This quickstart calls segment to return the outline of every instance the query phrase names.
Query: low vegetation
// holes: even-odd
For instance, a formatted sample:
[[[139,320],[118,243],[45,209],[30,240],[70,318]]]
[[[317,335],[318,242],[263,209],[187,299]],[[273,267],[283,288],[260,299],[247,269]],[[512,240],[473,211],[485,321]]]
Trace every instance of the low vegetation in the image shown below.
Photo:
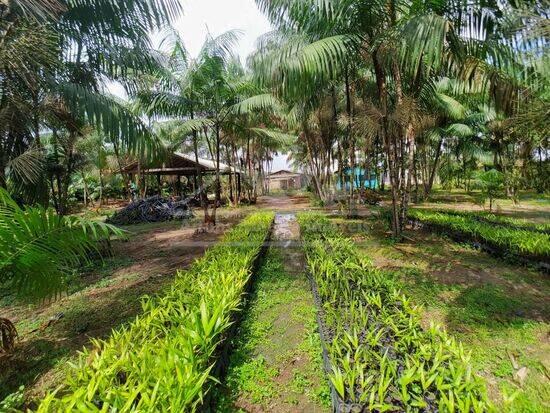
[[[327,219],[315,214],[304,214],[299,217],[303,235],[309,267],[316,283],[324,315],[324,332],[331,365],[330,380],[342,402],[377,411],[403,410],[412,411],[430,411],[437,409],[442,411],[481,412],[490,408],[483,381],[472,371],[469,356],[460,344],[435,325],[425,330],[420,325],[420,310],[411,303],[410,299],[401,293],[395,279],[375,269],[368,260],[359,255],[358,250],[351,239],[345,237],[332,226]]]
[[[330,220],[353,239],[360,252],[372,259],[374,265],[390,277],[397,279],[413,303],[422,306],[422,325],[426,327],[434,321],[444,326],[445,330],[462,343],[465,349],[471,353],[471,365],[486,380],[488,396],[498,412],[522,412],[542,413],[548,411],[550,396],[548,385],[548,357],[550,346],[547,336],[550,317],[550,280],[547,275],[527,267],[519,266],[432,232],[422,231],[407,231],[405,243],[396,243],[387,239],[388,225],[375,214],[366,219],[346,219],[338,217]]]
[[[514,217],[496,214],[488,211],[462,211],[450,209],[444,209],[442,210],[436,210],[432,212],[435,212],[460,216],[493,224],[510,227],[516,229],[538,232],[545,233],[550,233],[550,224],[546,223],[538,223]]]
[[[410,218],[420,221],[430,226],[460,234],[473,240],[478,242],[487,244],[493,248],[497,248],[502,252],[521,256],[544,259],[550,258],[550,235],[541,233],[493,224],[489,222],[485,222],[470,215],[459,215],[452,213],[438,212],[434,212],[422,210],[411,210],[409,214]]]
[[[251,267],[268,233],[273,217],[272,213],[258,213],[249,217],[226,235],[221,243],[211,249],[187,271],[179,273],[170,292],[163,297],[144,299],[143,304],[144,313],[127,327],[114,331],[109,339],[95,341],[93,349],[83,353],[77,363],[71,367],[64,386],[46,396],[38,408],[39,412],[80,410],[91,411],[104,411],[115,409],[122,412],[140,410],[187,411],[196,409],[203,401],[206,394],[216,381],[212,375],[217,352],[232,321],[232,317],[240,308],[243,290],[249,279]]]
[[[266,260],[258,273],[250,305],[235,338],[224,390],[220,395],[216,412],[239,411],[239,407],[250,411],[291,411],[296,404],[310,411],[322,412],[328,410],[330,400],[326,378],[322,371],[321,347],[310,289],[305,274],[291,275],[285,268],[282,254],[272,246],[267,255]]]

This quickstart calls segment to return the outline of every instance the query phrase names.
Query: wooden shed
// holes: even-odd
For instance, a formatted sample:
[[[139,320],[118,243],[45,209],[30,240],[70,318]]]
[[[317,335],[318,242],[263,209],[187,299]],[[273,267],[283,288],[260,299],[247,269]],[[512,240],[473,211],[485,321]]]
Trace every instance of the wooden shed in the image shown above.
[[[194,156],[184,154],[179,152],[175,152],[163,160],[146,165],[141,165],[137,162],[133,162],[121,169],[121,173],[128,175],[131,182],[139,175],[151,175],[156,176],[160,188],[161,177],[170,176],[175,178],[178,185],[182,176],[194,182],[194,187],[197,188],[198,175],[204,176],[209,175],[214,175],[216,172],[216,163],[211,160],[200,158],[196,161]],[[237,186],[238,195],[240,198],[242,172],[238,168],[232,167],[220,162],[220,174],[235,177]]]

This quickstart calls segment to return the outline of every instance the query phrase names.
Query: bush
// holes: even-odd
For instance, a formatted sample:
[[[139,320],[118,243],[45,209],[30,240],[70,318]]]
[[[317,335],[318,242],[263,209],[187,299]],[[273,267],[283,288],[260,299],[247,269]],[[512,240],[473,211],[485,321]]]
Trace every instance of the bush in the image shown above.
[[[351,411],[397,411],[420,412],[437,411],[484,412],[490,408],[483,381],[472,372],[468,355],[461,345],[439,328],[433,325],[425,331],[420,324],[420,312],[405,295],[400,292],[396,281],[372,267],[369,261],[360,255],[352,240],[341,235],[323,216],[315,214],[301,214],[299,218],[303,236],[309,268],[316,283],[322,308],[323,334],[325,338],[331,366],[329,377],[341,403],[347,404]]]
[[[119,412],[138,411],[165,411],[180,412],[197,410],[216,381],[213,376],[216,357],[234,316],[240,308],[245,287],[251,274],[251,268],[268,233],[273,217],[273,213],[259,213],[250,216],[225,236],[221,243],[213,247],[187,271],[179,272],[171,290],[162,298],[146,298],[143,303],[144,313],[136,318],[129,326],[114,331],[108,341],[94,340],[94,348],[83,352],[77,363],[71,366],[65,385],[53,393],[47,395],[39,406],[38,412],[67,411],[115,411]]]

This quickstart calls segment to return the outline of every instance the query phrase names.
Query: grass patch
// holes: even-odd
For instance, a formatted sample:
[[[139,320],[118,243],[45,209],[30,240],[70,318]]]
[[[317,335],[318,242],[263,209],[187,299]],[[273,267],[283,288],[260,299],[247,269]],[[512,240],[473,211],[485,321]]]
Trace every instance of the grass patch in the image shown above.
[[[310,404],[326,411],[330,403],[328,387],[323,378],[321,347],[315,319],[315,311],[305,275],[294,276],[285,271],[281,254],[275,249],[271,247],[264,264],[258,273],[248,309],[244,316],[234,340],[230,364],[223,391],[219,393],[217,412],[249,410],[252,405],[268,411],[272,405],[284,406],[288,409],[297,404]]]

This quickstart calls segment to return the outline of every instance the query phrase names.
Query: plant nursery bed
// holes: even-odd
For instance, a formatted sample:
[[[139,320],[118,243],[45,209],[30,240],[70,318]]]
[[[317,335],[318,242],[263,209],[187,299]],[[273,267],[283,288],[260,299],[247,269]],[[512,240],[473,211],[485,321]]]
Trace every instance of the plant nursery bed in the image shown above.
[[[109,339],[94,342],[94,348],[83,353],[78,361],[69,369],[65,383],[58,391],[46,395],[38,408],[38,412],[81,410],[91,412],[114,410],[121,412],[140,411],[186,411],[207,410],[209,395],[217,382],[216,375],[223,374],[225,346],[223,339],[229,335],[238,313],[253,271],[257,266],[271,229],[273,220],[273,213],[257,213],[249,216],[232,230],[225,234],[222,241],[210,249],[186,271],[179,273],[170,290],[163,297],[149,297],[143,301],[143,313],[125,328],[114,331]],[[215,357],[223,357],[220,362]]]
[[[460,243],[468,244],[493,256],[504,259],[509,262],[515,264],[519,264],[535,268],[543,273],[550,274],[550,260],[548,256],[532,255],[532,256],[513,253],[499,245],[494,244],[476,237],[472,237],[467,234],[452,229],[446,226],[432,223],[427,223],[417,219],[410,219],[409,222],[413,229],[419,229],[448,236],[454,241]]]
[[[481,412],[490,409],[484,381],[473,372],[470,361],[461,344],[435,325],[423,329],[419,310],[400,290],[400,284],[393,278],[373,267],[369,260],[359,253],[358,248],[351,239],[344,236],[321,214],[303,214],[299,217],[311,279],[311,286],[319,312],[319,327],[322,337],[325,368],[331,383],[333,410],[337,412],[404,411],[418,412],[469,411]]]
[[[231,325],[221,340],[222,344],[216,352],[213,358],[215,361],[212,376],[218,380],[217,384],[205,397],[201,407],[205,411],[215,411],[217,401],[214,392],[226,376],[229,366],[233,340],[238,331],[244,314],[250,302],[249,298],[256,278],[259,270],[265,261],[273,231],[274,221],[272,221],[263,243],[251,266],[250,275],[244,287],[242,305],[240,311],[234,312],[231,318]]]

